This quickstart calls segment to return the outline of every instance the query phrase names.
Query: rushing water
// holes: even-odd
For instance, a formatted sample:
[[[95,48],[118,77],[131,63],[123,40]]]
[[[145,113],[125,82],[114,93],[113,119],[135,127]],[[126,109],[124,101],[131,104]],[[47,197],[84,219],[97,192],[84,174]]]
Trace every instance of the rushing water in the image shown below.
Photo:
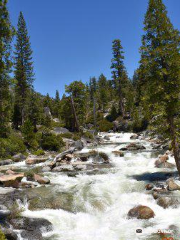
[[[169,229],[170,225],[174,225],[180,229],[180,208],[175,209],[169,208],[165,210],[157,204],[152,195],[147,193],[145,186],[149,181],[145,181],[152,173],[166,171],[174,171],[170,170],[158,169],[153,166],[157,156],[152,154],[152,148],[149,142],[141,140],[130,140],[131,134],[109,134],[111,144],[104,145],[96,147],[100,150],[108,154],[114,167],[106,169],[103,174],[91,175],[79,175],[76,177],[63,176],[57,173],[51,173],[48,175],[52,184],[55,184],[59,191],[73,193],[73,212],[64,211],[60,209],[56,210],[49,209],[38,211],[29,211],[27,205],[24,215],[30,217],[45,218],[52,222],[54,228],[53,232],[44,235],[44,239],[59,240],[113,240],[160,239],[155,235],[151,238],[152,234],[160,229]],[[155,213],[155,218],[147,220],[128,219],[127,214],[129,210],[139,204],[149,206]],[[112,153],[113,150],[118,150],[127,143],[132,142],[137,142],[141,141],[146,147],[148,151],[125,153],[125,157],[115,157]],[[135,230],[141,228],[144,232],[138,235]],[[83,149],[83,151],[88,151],[88,149]]]

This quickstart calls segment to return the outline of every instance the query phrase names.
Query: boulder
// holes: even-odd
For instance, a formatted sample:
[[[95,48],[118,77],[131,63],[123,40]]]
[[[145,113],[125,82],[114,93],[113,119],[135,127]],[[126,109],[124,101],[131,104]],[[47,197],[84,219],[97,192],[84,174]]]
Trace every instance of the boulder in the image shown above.
[[[1,160],[0,162],[0,166],[8,165],[13,164],[13,161],[10,159],[6,159],[8,160]]]
[[[8,210],[6,206],[2,205],[0,205],[0,220],[3,221],[1,220],[8,218],[6,217],[10,216],[11,213],[10,210]]]
[[[128,217],[132,218],[143,219],[147,219],[154,218],[155,216],[155,214],[152,209],[146,206],[138,205],[140,206],[137,206],[132,209],[128,212]]]
[[[15,155],[12,157],[12,159],[15,163],[16,162],[24,161],[26,158],[27,157],[20,153]]]
[[[51,171],[51,167],[47,166],[46,166],[42,168],[42,172],[50,172]]]
[[[147,191],[152,190],[154,188],[153,184],[147,184],[145,187]]]
[[[18,188],[19,186],[19,184],[24,176],[24,173],[20,173],[18,174],[12,174],[0,176],[0,183],[4,185],[3,186],[7,187],[11,187]]]
[[[130,138],[130,139],[134,140],[138,139],[139,136],[137,134],[133,134]]]
[[[28,231],[32,231],[47,232],[52,231],[53,228],[51,223],[48,220],[39,218],[33,219],[34,218],[20,217],[22,218],[12,219],[11,218],[10,222],[14,229],[19,229]]]
[[[74,165],[75,170],[82,171],[87,169],[87,166],[85,165],[77,164],[79,165]]]
[[[67,172],[75,170],[74,169],[72,165],[60,165],[62,166],[58,166],[52,169],[53,172]]]
[[[53,127],[52,133],[56,134],[57,135],[67,133],[69,133],[69,130],[65,128],[61,127],[55,127],[54,129]]]
[[[175,165],[166,161],[163,161],[163,162],[160,160],[156,160],[155,163],[155,167],[160,168],[170,168],[170,169],[175,167]]]
[[[173,191],[180,190],[180,186],[177,184],[175,182],[173,178],[171,178],[167,180],[167,186],[168,184],[167,188],[169,191]]]
[[[143,150],[147,148],[141,144],[137,143],[132,143],[130,144],[126,147],[119,149],[122,151],[126,151],[126,150],[130,151],[139,150]]]
[[[124,153],[121,151],[120,151],[116,150],[118,151],[112,151],[113,154],[115,154],[115,156],[120,157],[124,157]]]
[[[110,137],[108,136],[104,136],[104,140],[110,141]]]
[[[14,174],[18,174],[17,173],[13,171],[10,169],[6,171],[6,174],[12,174],[10,175]]]
[[[5,228],[2,228],[2,232],[3,232],[7,240],[18,240],[18,236],[17,235],[13,230]]]
[[[75,149],[80,151],[81,150],[85,147],[84,142],[81,140],[77,140],[79,141],[75,141],[73,145],[74,145]]]
[[[50,181],[47,177],[43,177],[37,174],[34,174],[34,180],[40,184],[49,184],[50,182]]]
[[[164,196],[160,197],[159,196],[157,203],[157,204],[165,209],[173,205],[174,203],[173,199],[171,197],[167,197]]]
[[[50,118],[51,119],[52,119],[52,115],[49,107],[44,107],[44,112],[45,116]]]
[[[45,162],[50,158],[48,157],[43,157],[33,156],[29,156],[26,160],[26,164],[29,165],[31,165]]]

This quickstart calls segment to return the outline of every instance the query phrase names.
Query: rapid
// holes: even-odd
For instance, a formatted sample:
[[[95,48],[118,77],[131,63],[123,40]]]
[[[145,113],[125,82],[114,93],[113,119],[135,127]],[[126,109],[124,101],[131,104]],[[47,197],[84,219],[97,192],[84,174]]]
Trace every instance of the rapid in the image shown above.
[[[170,226],[176,226],[177,229],[180,229],[180,208],[173,209],[173,208],[164,209],[157,204],[152,195],[147,193],[145,187],[151,180],[150,176],[155,173],[162,172],[162,169],[154,168],[154,164],[158,154],[152,148],[151,143],[145,140],[130,140],[132,134],[128,133],[115,133],[105,134],[101,133],[102,136],[107,135],[111,138],[108,144],[98,145],[95,149],[107,153],[111,161],[112,167],[104,169],[95,175],[87,174],[81,174],[74,177],[70,177],[56,173],[48,173],[52,189],[55,185],[58,192],[67,193],[72,195],[72,206],[71,211],[59,209],[48,209],[37,211],[32,211],[28,210],[28,203],[23,204],[24,209],[23,216],[37,218],[44,218],[50,221],[53,225],[53,231],[48,233],[44,233],[44,239],[53,240],[117,240],[160,239],[156,234],[159,229],[170,229]],[[139,204],[150,207],[155,212],[155,217],[149,220],[128,219],[127,213],[130,209]],[[131,142],[141,142],[147,149],[131,152],[125,152],[124,157],[117,157],[111,152],[117,150]],[[142,229],[142,233],[136,233],[136,229]],[[164,172],[171,172],[171,169],[163,169]],[[91,149],[86,148],[81,151],[86,152]],[[169,161],[174,162],[173,157]]]

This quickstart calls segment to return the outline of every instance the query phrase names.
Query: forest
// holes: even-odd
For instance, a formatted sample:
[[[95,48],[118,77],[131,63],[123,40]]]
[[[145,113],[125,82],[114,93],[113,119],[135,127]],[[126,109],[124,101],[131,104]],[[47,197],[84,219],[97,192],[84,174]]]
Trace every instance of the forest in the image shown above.
[[[129,77],[124,61],[124,52],[121,39],[115,39],[108,44],[112,50],[112,57],[109,61],[109,68],[112,74],[111,79],[107,78],[103,73],[99,76],[90,76],[88,82],[78,79],[65,86],[65,92],[61,97],[58,88],[53,98],[49,94],[43,95],[34,89],[34,84],[36,80],[31,43],[25,16],[20,12],[17,26],[12,26],[6,0],[0,0],[0,158],[2,163],[20,154],[27,157],[32,155],[42,157],[48,152],[54,156],[65,151],[70,140],[77,142],[83,139],[90,143],[95,144],[99,133],[103,132],[108,134],[133,133],[133,136],[139,136],[145,132],[151,139],[158,138],[160,142],[166,145],[164,149],[170,151],[175,161],[175,170],[180,176],[180,32],[173,25],[168,15],[167,9],[162,0],[149,0],[148,8],[144,18],[144,29],[140,50],[141,58],[132,78]],[[167,167],[166,158],[163,166]],[[106,156],[101,152],[105,162]],[[64,239],[60,237],[50,239]],[[94,151],[91,156],[97,155]],[[118,239],[110,237],[106,239]]]

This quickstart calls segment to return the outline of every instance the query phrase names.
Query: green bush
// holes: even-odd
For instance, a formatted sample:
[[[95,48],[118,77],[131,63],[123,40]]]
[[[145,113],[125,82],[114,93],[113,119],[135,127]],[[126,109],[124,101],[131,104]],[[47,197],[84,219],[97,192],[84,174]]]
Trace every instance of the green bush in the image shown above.
[[[12,133],[11,133],[8,138],[0,138],[0,158],[7,158],[12,156],[18,153],[24,153],[26,150],[26,148],[24,144],[23,140],[18,134]]]
[[[45,154],[44,150],[40,149],[38,149],[38,150],[33,152],[33,154],[37,156],[41,156]]]
[[[62,137],[71,139],[73,136],[73,134],[69,132],[65,133],[59,135]]]
[[[62,138],[59,134],[59,136],[57,136],[51,133],[47,133],[49,134],[44,134],[42,137],[42,143],[41,141],[42,149],[52,151],[59,151],[64,145],[64,143]]]
[[[0,240],[7,240],[4,234],[1,229],[0,227]]]
[[[84,132],[83,135],[85,137],[90,139],[94,139],[93,134],[91,134],[91,133],[87,131],[88,132]]]
[[[108,131],[113,129],[113,123],[110,122],[105,119],[102,119],[104,120],[100,120],[98,123],[100,133],[101,132],[108,132]]]

